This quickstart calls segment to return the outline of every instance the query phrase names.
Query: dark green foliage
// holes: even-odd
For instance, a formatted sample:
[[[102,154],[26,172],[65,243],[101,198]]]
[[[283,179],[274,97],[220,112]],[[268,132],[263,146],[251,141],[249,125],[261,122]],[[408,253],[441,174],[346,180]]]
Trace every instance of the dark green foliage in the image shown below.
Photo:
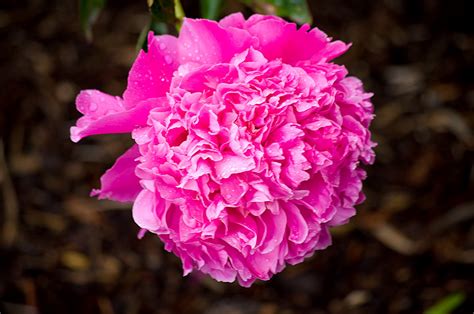
[[[241,2],[252,8],[255,11],[260,13],[276,15],[288,18],[295,22],[300,24],[307,23],[312,24],[312,17],[306,0],[241,0]]]
[[[179,0],[147,0],[151,16],[150,20],[142,30],[139,36],[136,47],[138,50],[142,49],[146,51],[147,49],[147,35],[150,30],[157,34],[168,34],[177,35],[181,26],[183,18],[185,17],[181,4]]]
[[[223,1],[221,0],[201,0],[200,3],[200,9],[201,17],[208,19],[217,20],[220,16]]]
[[[309,10],[308,5],[306,0],[265,0],[266,3],[274,6],[276,10],[276,15],[287,17],[296,22],[300,24],[307,23],[312,24],[312,17]]]
[[[424,312],[426,314],[449,314],[461,305],[464,301],[466,297],[464,293],[455,292],[443,298],[436,303],[431,307]]]
[[[175,14],[175,0],[148,0],[149,9],[154,19],[161,22],[168,24],[174,25],[178,23],[178,19]]]
[[[81,25],[86,37],[88,41],[92,40],[92,27],[99,15],[104,6],[105,6],[106,0],[79,0],[79,10]]]

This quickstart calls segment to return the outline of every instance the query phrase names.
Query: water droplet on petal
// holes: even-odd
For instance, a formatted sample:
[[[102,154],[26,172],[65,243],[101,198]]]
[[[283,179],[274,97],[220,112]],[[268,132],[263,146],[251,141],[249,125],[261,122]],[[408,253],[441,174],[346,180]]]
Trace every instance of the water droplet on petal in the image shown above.
[[[91,112],[98,110],[96,109],[98,109],[98,105],[96,103],[92,102],[91,104],[90,102],[89,109]]]
[[[165,61],[167,64],[171,64],[173,61],[171,57],[167,55],[165,57]]]
[[[165,44],[161,42],[159,45],[159,47],[162,51],[163,50],[167,47],[166,46]]]

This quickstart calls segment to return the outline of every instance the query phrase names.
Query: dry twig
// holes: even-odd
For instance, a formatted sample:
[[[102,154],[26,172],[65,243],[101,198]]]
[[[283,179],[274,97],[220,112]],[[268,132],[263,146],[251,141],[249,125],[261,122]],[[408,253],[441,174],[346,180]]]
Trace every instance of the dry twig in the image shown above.
[[[9,173],[8,168],[6,161],[5,156],[3,141],[0,139],[0,181],[2,184],[2,190],[4,202],[4,224],[2,232],[2,244],[7,247],[10,247],[15,241],[17,236],[18,230],[19,209],[18,202],[15,190]]]

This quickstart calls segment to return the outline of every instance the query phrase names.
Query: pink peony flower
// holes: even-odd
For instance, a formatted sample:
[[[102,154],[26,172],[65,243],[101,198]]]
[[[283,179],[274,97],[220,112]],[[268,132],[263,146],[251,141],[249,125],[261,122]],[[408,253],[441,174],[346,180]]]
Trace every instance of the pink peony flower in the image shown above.
[[[242,286],[249,286],[257,279],[266,280],[289,264],[297,264],[332,242],[328,228],[346,223],[355,213],[354,205],[363,201],[362,184],[365,174],[358,163],[372,164],[374,157],[368,127],[374,115],[369,93],[365,93],[359,79],[347,76],[346,67],[330,62],[350,47],[339,41],[332,41],[322,32],[305,25],[299,29],[293,24],[272,16],[253,15],[246,21],[239,12],[217,22],[201,19],[184,21],[179,37],[149,35],[148,52],[140,52],[129,74],[128,86],[122,97],[114,97],[95,90],[82,91],[77,98],[77,108],[84,115],[71,130],[71,139],[76,142],[89,135],[130,132],[136,143],[101,177],[101,188],[91,193],[101,198],[122,201],[133,201],[133,219],[143,229],[156,234],[165,243],[165,249],[177,255],[182,261],[185,276],[195,268],[219,281],[232,282],[237,279]]]

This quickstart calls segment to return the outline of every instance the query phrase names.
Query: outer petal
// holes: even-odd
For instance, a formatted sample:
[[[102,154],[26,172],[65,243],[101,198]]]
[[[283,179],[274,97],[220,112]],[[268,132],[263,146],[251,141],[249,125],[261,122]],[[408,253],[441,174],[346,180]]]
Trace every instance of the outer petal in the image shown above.
[[[134,107],[140,102],[146,99],[164,96],[168,92],[173,72],[178,68],[177,55],[177,38],[169,35],[155,36],[150,32],[148,36],[148,52],[140,51],[140,52],[129,73],[128,80],[128,85],[124,95],[125,106],[128,108]]]
[[[328,225],[333,226],[338,226],[347,223],[349,219],[355,215],[356,211],[354,207],[350,207],[344,208],[345,207],[340,207],[340,209],[339,207],[330,221],[329,221]]]
[[[72,142],[77,142],[81,139],[88,136],[98,134],[123,133],[130,132],[138,126],[146,124],[148,114],[151,108],[157,106],[162,103],[162,99],[151,99],[139,103],[134,108],[126,109],[122,100],[118,97],[111,96],[96,90],[84,90],[76,97],[76,105],[79,111],[85,115],[77,121],[76,126],[70,128]]]
[[[331,42],[325,33],[316,28],[308,33],[309,26],[305,25],[297,30],[296,24],[273,18],[269,19],[261,19],[251,17],[247,22],[246,27],[250,34],[257,37],[260,43],[259,49],[269,60],[280,58],[286,63],[291,64],[295,64],[299,61],[311,60],[315,62],[322,61],[328,61],[344,53],[350,47],[340,41]]]
[[[99,199],[108,199],[123,202],[127,202],[134,201],[136,197],[142,188],[140,187],[139,179],[135,174],[135,169],[138,164],[136,160],[139,155],[138,145],[134,145],[130,149],[117,159],[115,163],[101,178],[101,189],[92,191],[91,196],[98,196]]]
[[[204,64],[209,64],[227,62],[236,54],[250,47],[252,38],[247,31],[236,28],[224,28],[216,22],[202,19],[195,20],[191,19],[185,19],[179,35],[179,59],[181,63],[194,62]]]

